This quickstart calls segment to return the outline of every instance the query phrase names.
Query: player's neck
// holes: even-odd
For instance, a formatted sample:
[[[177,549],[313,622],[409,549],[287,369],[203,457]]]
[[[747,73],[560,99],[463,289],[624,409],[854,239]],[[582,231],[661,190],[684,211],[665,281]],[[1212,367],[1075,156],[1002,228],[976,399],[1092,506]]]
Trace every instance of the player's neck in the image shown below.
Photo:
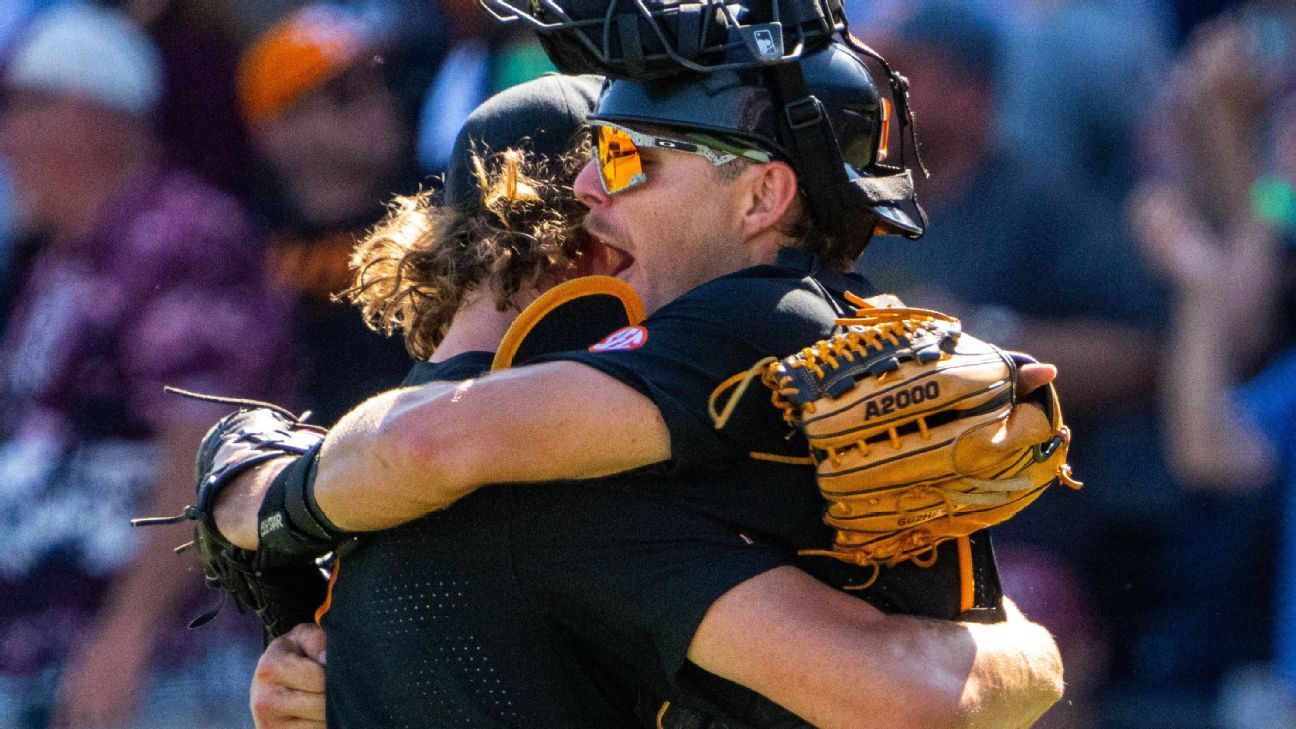
[[[465,297],[464,303],[454,317],[441,343],[430,358],[432,362],[439,362],[469,351],[495,351],[518,312],[511,306],[502,312],[498,311],[493,295],[481,295],[473,291]]]

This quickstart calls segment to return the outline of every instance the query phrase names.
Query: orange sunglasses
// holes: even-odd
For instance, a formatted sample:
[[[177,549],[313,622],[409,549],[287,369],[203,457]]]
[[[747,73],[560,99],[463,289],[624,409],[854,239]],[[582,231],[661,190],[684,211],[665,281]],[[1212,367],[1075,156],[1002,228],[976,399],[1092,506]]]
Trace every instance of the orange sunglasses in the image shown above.
[[[704,157],[714,165],[718,166],[743,158],[759,162],[769,162],[772,158],[769,154],[759,150],[728,151],[686,140],[643,133],[610,122],[592,121],[594,142],[601,182],[607,194],[617,194],[647,181],[639,150],[647,148],[658,148],[689,153]]]

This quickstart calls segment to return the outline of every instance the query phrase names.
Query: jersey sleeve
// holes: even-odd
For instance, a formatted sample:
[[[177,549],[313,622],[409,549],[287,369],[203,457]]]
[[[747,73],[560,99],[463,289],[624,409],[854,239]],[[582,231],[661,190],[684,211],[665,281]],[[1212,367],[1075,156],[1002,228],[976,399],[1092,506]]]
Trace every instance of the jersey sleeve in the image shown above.
[[[620,330],[587,351],[567,352],[540,358],[578,362],[613,377],[650,398],[658,408],[670,433],[672,457],[665,467],[672,474],[708,469],[755,450],[778,450],[786,429],[779,423],[777,411],[769,405],[767,390],[755,381],[738,414],[723,431],[715,429],[707,407],[714,391],[725,381],[752,368],[766,356],[784,357],[830,334],[835,315],[827,301],[794,277],[728,277],[697,288],[658,311],[640,326]]]
[[[564,484],[540,488],[525,500],[512,501],[510,528],[513,541],[515,571],[522,593],[535,602],[535,608],[592,651],[631,668],[646,683],[665,688],[685,664],[689,645],[708,608],[722,595],[742,582],[790,562],[783,553],[650,488],[622,486],[605,482],[592,484]]]

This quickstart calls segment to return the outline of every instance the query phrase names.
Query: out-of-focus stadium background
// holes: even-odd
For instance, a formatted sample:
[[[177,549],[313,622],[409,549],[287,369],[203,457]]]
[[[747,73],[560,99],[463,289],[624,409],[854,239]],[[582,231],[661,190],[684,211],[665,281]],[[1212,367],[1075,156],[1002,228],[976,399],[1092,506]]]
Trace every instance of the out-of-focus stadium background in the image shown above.
[[[183,530],[132,533],[127,516],[177,511],[189,499],[192,444],[220,411],[160,396],[161,384],[276,399],[331,423],[354,402],[398,382],[408,362],[400,344],[365,331],[356,312],[328,297],[346,285],[347,251],[393,193],[414,191],[441,171],[462,118],[487,95],[551,69],[530,36],[491,23],[472,0],[367,0],[330,4],[283,0],[0,1],[0,526],[0,727],[248,727],[246,687],[260,644],[255,626],[229,612],[201,631],[183,629],[211,601],[189,561],[168,554]],[[1288,0],[847,0],[853,30],[911,78],[927,178],[919,187],[933,222],[924,241],[876,240],[858,265],[881,288],[961,316],[971,332],[1058,364],[1083,492],[1052,493],[998,532],[1005,584],[1024,611],[1055,631],[1068,666],[1068,694],[1041,727],[1266,729],[1296,725],[1296,348],[1296,7]]]

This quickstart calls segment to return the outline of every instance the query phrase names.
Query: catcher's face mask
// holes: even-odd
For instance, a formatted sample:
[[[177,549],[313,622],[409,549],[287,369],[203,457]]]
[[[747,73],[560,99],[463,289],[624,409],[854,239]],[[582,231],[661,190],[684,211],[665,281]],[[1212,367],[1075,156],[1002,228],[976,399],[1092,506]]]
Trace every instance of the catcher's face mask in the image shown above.
[[[609,194],[617,194],[647,181],[639,150],[647,148],[659,148],[698,155],[708,160],[715,167],[743,158],[759,162],[771,161],[771,155],[758,150],[725,150],[699,143],[676,138],[643,133],[610,122],[591,122],[600,179],[604,189]]]

